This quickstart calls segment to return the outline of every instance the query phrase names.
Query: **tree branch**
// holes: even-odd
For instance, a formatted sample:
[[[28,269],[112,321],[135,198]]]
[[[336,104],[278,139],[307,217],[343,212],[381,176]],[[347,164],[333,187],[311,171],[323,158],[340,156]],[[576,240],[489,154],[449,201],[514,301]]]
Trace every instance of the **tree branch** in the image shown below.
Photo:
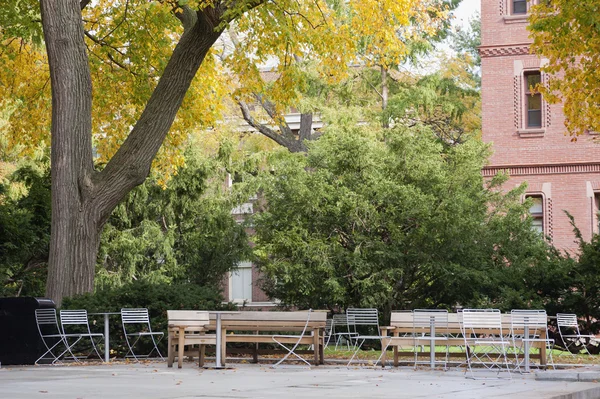
[[[291,144],[288,139],[287,139],[280,134],[273,130],[269,128],[265,125],[258,122],[253,118],[250,112],[248,105],[244,101],[238,100],[238,104],[240,107],[244,120],[252,127],[270,139],[283,146],[290,149]]]
[[[92,1],[90,0],[80,0],[80,10],[83,10],[88,5]]]

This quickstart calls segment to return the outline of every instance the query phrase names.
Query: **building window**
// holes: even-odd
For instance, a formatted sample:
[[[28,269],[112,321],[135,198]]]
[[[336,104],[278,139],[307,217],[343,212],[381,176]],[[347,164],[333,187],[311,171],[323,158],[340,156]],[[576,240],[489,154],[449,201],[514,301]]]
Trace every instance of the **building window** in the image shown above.
[[[234,302],[252,302],[252,262],[239,262],[237,270],[231,272],[230,276],[229,287],[230,300]]]
[[[532,204],[529,210],[532,218],[532,228],[536,231],[540,232],[542,235],[544,232],[544,216],[543,197],[538,195],[525,197],[531,200]]]
[[[540,93],[533,90],[541,81],[541,74],[538,70],[524,73],[525,83],[525,102],[527,111],[525,124],[526,128],[540,128],[542,125],[542,98]]]
[[[527,0],[512,0],[512,6],[513,14],[525,14],[529,11],[528,10]]]

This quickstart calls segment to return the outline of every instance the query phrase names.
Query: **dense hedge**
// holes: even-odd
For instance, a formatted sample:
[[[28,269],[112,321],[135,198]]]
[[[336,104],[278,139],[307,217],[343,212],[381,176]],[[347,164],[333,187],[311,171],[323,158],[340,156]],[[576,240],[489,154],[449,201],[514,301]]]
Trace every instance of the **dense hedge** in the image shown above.
[[[86,309],[88,313],[105,312],[118,312],[122,308],[148,308],[153,331],[164,331],[165,336],[160,343],[160,350],[166,357],[167,347],[167,310],[179,309],[198,310],[208,310],[231,309],[234,305],[224,305],[221,293],[218,289],[188,284],[152,284],[145,282],[134,282],[117,288],[98,290],[97,292],[64,299],[62,309]],[[120,317],[113,314],[110,318],[110,342],[111,356],[124,356],[127,351]],[[103,332],[103,316],[90,316],[91,328],[93,332]],[[148,344],[148,340],[143,339],[138,343],[139,347],[135,352],[144,354],[152,348]]]

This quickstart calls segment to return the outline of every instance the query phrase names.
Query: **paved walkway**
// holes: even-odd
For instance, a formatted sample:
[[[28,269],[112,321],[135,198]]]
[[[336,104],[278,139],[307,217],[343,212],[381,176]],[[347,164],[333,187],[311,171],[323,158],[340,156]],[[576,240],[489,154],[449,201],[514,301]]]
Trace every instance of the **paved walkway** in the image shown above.
[[[74,366],[3,366],[0,370],[0,399],[59,398],[63,399],[124,398],[171,398],[175,399],[196,398],[337,398],[419,398],[478,399],[485,398],[558,399],[583,399],[600,398],[600,384],[593,381],[582,381],[537,380],[535,373],[526,375],[514,374],[512,380],[477,380],[465,379],[462,371],[455,370],[445,371],[414,370],[410,368],[386,369],[322,366],[305,369],[292,366],[272,370],[268,365],[236,364],[233,368],[224,370],[200,369],[192,363],[185,363],[183,369],[168,369],[164,362],[143,364],[122,364]],[[546,376],[587,373],[588,377],[593,375],[600,376],[600,369],[591,368],[587,370],[543,372]]]

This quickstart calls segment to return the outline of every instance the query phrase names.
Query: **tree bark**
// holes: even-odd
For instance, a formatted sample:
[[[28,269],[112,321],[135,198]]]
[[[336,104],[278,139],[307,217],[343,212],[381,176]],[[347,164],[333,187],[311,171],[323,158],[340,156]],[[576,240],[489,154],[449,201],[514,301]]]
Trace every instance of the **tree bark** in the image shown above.
[[[75,283],[75,278],[81,277],[81,270],[76,277],[73,265],[90,265],[91,247],[97,247],[97,234],[90,234],[89,211],[86,205],[93,169],[92,161],[91,118],[92,85],[83,36],[80,5],[78,1],[61,1],[41,1],[42,19],[50,70],[52,91],[51,162],[52,217],[49,259],[49,268],[46,294],[60,304],[62,297],[74,293],[75,285],[82,292],[91,290],[93,280],[93,275]],[[92,270],[96,259],[91,264]]]
[[[236,2],[227,2],[228,7],[219,2],[200,11],[194,11],[186,7],[178,16],[185,28],[180,40],[140,118],[123,144],[101,173],[94,171],[92,153],[92,133],[91,116],[92,88],[81,14],[80,0],[41,0],[43,27],[49,62],[52,90],[51,166],[52,176],[52,221],[48,276],[46,294],[60,306],[63,297],[93,291],[96,260],[102,228],[115,207],[132,189],[143,182],[149,173],[151,165],[171,126],[191,82],[209,50],[221,33],[224,13],[231,7],[237,6]],[[256,7],[264,1],[252,0],[247,3],[246,8]]]

